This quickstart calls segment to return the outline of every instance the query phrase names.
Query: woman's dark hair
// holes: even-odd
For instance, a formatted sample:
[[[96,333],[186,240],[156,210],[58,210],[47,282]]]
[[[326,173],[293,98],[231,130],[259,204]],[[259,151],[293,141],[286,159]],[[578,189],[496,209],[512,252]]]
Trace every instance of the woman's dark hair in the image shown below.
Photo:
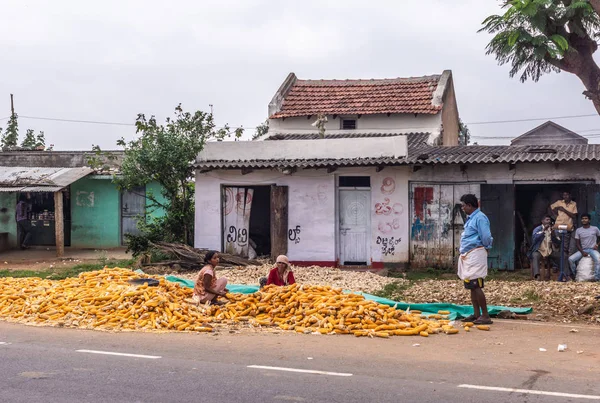
[[[583,213],[585,214],[581,214],[581,218],[587,217],[587,218],[591,220],[591,215],[587,213]]]
[[[479,208],[479,205],[477,197],[473,194],[464,194],[460,199],[460,201],[467,205],[469,205],[475,208]]]
[[[214,256],[214,255],[218,253],[217,251],[211,250],[207,252],[204,258],[204,263],[210,263],[210,262]]]

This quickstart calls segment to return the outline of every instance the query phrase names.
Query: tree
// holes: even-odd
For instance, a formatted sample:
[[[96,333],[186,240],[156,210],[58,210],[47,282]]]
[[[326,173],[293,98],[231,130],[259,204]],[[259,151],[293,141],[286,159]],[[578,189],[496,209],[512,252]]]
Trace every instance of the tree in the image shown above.
[[[269,121],[268,119],[263,122],[263,123],[258,125],[255,129],[255,132],[251,140],[255,140],[263,136],[268,133],[269,129]]]
[[[545,73],[565,71],[577,76],[585,87],[584,95],[592,101],[596,110],[600,115],[600,69],[592,56],[598,48],[597,39],[600,35],[600,0],[504,0],[502,7],[506,12],[501,15],[493,15],[485,19],[479,32],[484,31],[495,35],[486,47],[486,54],[493,54],[500,65],[511,63],[510,77],[520,74],[522,83],[528,79],[538,81]]]
[[[2,149],[16,147],[18,143],[18,115],[14,112],[10,117],[6,128],[4,133],[3,133],[1,141],[1,145]]]
[[[21,145],[22,148],[31,150],[36,148],[36,144],[37,144],[35,135],[33,130],[31,129],[27,129],[26,132],[25,137],[22,142]]]
[[[466,124],[465,125],[461,119],[459,119],[459,139],[458,141],[459,145],[468,145],[470,142],[470,133],[469,129]]]
[[[40,131],[36,137],[35,148],[43,150],[46,149],[45,140],[45,135],[44,131]],[[52,149],[52,144],[51,147]]]
[[[184,112],[179,104],[175,109],[175,115],[173,119],[167,117],[165,125],[158,124],[154,116],[147,119],[142,113],[137,116],[136,126],[139,137],[129,142],[122,139],[117,143],[124,148],[124,158],[122,162],[120,175],[114,179],[119,189],[129,189],[155,182],[161,185],[162,199],[153,194],[146,194],[151,204],[147,206],[149,210],[163,209],[165,213],[163,217],[150,220],[140,220],[139,225],[141,236],[128,236],[128,247],[136,254],[148,249],[148,242],[159,240],[191,244],[193,239],[194,207],[194,185],[192,181],[195,172],[194,163],[198,154],[204,147],[206,141],[212,138],[221,139],[230,134],[228,127],[216,128],[212,114],[199,111],[192,113]],[[241,129],[236,129],[235,134],[237,138],[241,135]],[[100,149],[96,147],[95,151],[99,153]]]

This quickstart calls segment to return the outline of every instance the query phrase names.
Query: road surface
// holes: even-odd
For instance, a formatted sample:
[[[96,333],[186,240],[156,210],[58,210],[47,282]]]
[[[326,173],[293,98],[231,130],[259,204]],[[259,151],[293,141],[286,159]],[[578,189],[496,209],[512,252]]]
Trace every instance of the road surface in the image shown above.
[[[371,402],[539,402],[600,401],[600,328],[533,324],[521,322],[497,321],[491,332],[475,331],[453,335],[375,339],[341,336],[302,335],[286,332],[275,334],[247,330],[234,334],[224,331],[217,334],[164,333],[116,333],[28,326],[0,322],[0,402]],[[567,351],[558,353],[558,343],[567,343]]]

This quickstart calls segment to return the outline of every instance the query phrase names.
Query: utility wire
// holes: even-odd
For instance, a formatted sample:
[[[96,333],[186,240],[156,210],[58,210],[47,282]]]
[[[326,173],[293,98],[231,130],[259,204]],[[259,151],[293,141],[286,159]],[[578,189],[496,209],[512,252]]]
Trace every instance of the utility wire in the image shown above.
[[[560,116],[550,117],[534,118],[520,119],[510,120],[490,121],[474,122],[470,122],[464,123],[468,125],[491,124],[498,124],[509,123],[524,122],[544,120],[556,120],[561,119],[578,118],[598,116],[598,114],[588,114],[586,115],[578,115]]]

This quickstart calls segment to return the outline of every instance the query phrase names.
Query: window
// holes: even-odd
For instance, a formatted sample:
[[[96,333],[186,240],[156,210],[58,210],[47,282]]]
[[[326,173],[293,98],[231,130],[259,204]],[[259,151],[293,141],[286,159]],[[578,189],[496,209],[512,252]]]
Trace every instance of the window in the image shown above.
[[[354,119],[342,119],[341,124],[341,129],[344,130],[355,130],[356,128],[356,120]]]
[[[370,188],[370,176],[339,176],[339,187],[355,187]]]

